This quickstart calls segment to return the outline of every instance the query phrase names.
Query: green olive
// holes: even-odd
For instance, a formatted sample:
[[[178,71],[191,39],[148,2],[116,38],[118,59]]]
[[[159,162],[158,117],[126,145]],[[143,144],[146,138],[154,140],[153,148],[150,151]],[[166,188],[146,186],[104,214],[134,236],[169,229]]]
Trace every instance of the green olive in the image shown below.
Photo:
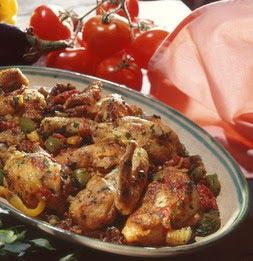
[[[36,128],[36,123],[32,120],[29,118],[22,117],[21,119],[20,117],[20,126],[22,131],[26,133],[29,133],[35,130]]]
[[[90,175],[87,171],[86,169],[82,168],[78,169],[77,168],[74,172],[74,176],[76,180],[79,184],[81,187],[85,187],[85,186],[89,180],[90,179]]]
[[[0,185],[3,185],[4,176],[4,172],[1,168],[0,170]]]
[[[45,141],[45,146],[47,150],[51,153],[55,154],[56,153],[62,148],[63,144],[62,140],[58,138],[51,136]]]

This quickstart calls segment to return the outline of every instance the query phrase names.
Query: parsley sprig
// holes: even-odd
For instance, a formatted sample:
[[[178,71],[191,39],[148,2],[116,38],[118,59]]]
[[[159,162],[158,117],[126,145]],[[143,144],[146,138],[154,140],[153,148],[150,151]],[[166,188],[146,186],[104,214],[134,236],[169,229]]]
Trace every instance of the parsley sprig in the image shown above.
[[[0,214],[0,260],[34,260],[34,257],[43,253],[43,255],[51,255],[55,257],[54,260],[65,261],[76,261],[77,259],[76,255],[72,253],[62,257],[58,257],[57,249],[52,245],[50,237],[39,237],[27,227],[24,225],[20,225],[10,226],[10,219],[12,224],[14,222],[9,216],[4,214]]]

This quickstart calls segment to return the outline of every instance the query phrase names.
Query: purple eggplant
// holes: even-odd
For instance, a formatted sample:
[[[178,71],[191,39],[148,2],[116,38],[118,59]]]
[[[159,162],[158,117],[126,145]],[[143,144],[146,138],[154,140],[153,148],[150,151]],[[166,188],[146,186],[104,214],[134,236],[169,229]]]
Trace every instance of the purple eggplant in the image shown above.
[[[32,34],[31,29],[25,32],[21,30],[16,26],[0,23],[0,66],[11,65],[18,65],[31,64],[37,61],[42,55],[55,50],[64,49],[70,45],[65,41],[48,41],[42,40],[38,38]]]

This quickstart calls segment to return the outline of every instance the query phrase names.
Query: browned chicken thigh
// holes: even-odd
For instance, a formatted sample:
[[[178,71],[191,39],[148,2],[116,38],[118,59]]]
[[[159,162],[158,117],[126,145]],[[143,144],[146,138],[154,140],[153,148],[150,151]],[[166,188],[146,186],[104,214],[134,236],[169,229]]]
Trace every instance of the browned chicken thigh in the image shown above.
[[[0,154],[0,158],[4,163],[5,181],[10,191],[20,196],[20,197],[25,204],[30,207],[35,207],[41,198],[46,201],[46,206],[51,209],[55,209],[61,212],[64,210],[64,202],[72,189],[71,181],[71,177],[66,174],[63,170],[63,167],[57,163],[43,150],[31,153],[26,153],[15,149],[15,147],[10,147],[7,151],[2,148]]]
[[[34,119],[41,119],[43,110],[46,106],[46,103],[45,98],[39,91],[34,89],[22,88],[23,89],[16,90],[16,91],[5,94],[0,95],[0,116],[4,116],[9,114],[12,115],[16,113],[20,116],[29,118]]]
[[[89,181],[85,189],[84,189],[78,193],[71,203],[69,210],[70,215],[74,221],[76,223],[85,231],[99,229],[112,223],[116,219],[119,214],[125,215],[130,213],[137,207],[147,183],[147,179],[149,163],[147,153],[142,149],[137,147],[136,143],[132,142],[127,148],[126,152],[121,160],[119,168],[115,169],[105,176],[99,175],[93,176]]]
[[[164,245],[166,240],[166,234],[180,226],[188,226],[187,222],[193,215],[197,213],[200,207],[198,194],[195,186],[185,172],[182,170],[177,169],[173,167],[167,167],[159,174],[161,180],[151,182],[148,187],[140,207],[134,213],[130,215],[122,231],[128,243],[134,243],[138,245],[147,245],[151,246]]]
[[[107,173],[119,164],[120,159],[124,152],[122,147],[115,143],[105,142],[98,143],[89,145],[78,148],[72,148],[64,150],[56,156],[56,161],[61,164],[74,165],[78,168],[92,168],[93,170],[97,170],[103,173]]]
[[[146,150],[149,156],[150,160],[156,164],[162,164],[176,155],[184,155],[184,149],[177,136],[175,132],[166,125],[159,120],[161,119],[151,118],[150,120],[137,117],[133,116],[127,116],[117,120],[115,123],[99,123],[93,126],[92,134],[95,142],[102,141],[117,141],[118,143],[127,144],[131,139],[136,140],[137,144],[141,147]]]
[[[21,69],[14,68],[10,68],[12,69],[1,70],[0,73],[0,88],[6,93],[11,92],[18,89],[21,89],[22,86],[28,86],[29,82],[29,81],[25,75],[19,70]]]
[[[124,215],[129,215],[134,211],[138,204],[147,185],[148,172],[149,166],[149,161],[147,152],[143,148],[137,147],[137,143],[135,141],[131,141],[127,148],[125,153],[120,162],[118,175],[116,176],[117,184],[117,189],[115,197],[115,204],[120,213]]]
[[[123,99],[121,95],[117,94],[114,93],[106,96],[99,100],[96,105],[97,109],[97,113],[95,119],[95,120],[99,122],[105,122],[114,121],[125,116],[133,116],[142,115],[143,112],[142,112],[141,108],[140,108],[135,105],[129,104]]]
[[[69,118],[65,117],[45,117],[41,122],[40,127],[40,131],[44,133],[50,134],[55,133],[64,133],[65,136],[78,135],[82,136],[83,137],[87,136],[91,134],[90,127],[90,121],[84,118],[73,117]]]
[[[82,229],[83,231],[100,229],[104,226],[113,223],[118,215],[118,212],[115,206],[114,201],[115,192],[116,188],[115,183],[115,171],[112,172],[103,177],[98,175],[93,176],[89,181],[85,189],[79,192],[71,203],[69,210],[70,215],[74,222],[78,224]]]

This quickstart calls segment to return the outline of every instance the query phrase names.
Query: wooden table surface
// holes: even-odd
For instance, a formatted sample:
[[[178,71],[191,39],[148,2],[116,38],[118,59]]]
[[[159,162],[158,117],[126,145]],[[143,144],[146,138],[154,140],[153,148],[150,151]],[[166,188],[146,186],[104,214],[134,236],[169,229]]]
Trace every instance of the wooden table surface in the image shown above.
[[[222,240],[202,250],[183,256],[171,257],[166,259],[178,261],[181,260],[210,260],[214,261],[223,260],[231,260],[253,261],[253,205],[251,201],[250,211],[245,221],[232,233]],[[190,11],[181,1],[175,0],[168,0],[166,1],[144,1],[140,3],[141,17],[150,18],[154,20],[159,24],[166,27],[172,31],[175,27]],[[56,260],[60,257],[73,252],[78,253],[79,260],[120,260],[122,261],[145,260],[145,258],[138,258],[119,256],[93,250],[66,242],[53,238],[51,238],[55,247],[60,250],[53,253],[40,253],[36,260]],[[73,9],[80,13],[84,13],[87,8],[92,7],[96,1],[92,0],[69,0],[65,1],[61,0],[19,0],[19,5],[20,7],[18,21],[18,25],[24,29],[27,25],[29,17],[33,9],[41,3],[51,3],[56,4]],[[253,180],[248,181],[250,189],[251,199],[253,195]],[[34,231],[34,233],[37,237],[41,235],[42,232],[38,231]],[[19,221],[14,221],[10,218],[10,222],[17,222]],[[147,259],[150,260],[158,260],[158,258],[154,259]],[[33,256],[31,260],[35,260]]]

